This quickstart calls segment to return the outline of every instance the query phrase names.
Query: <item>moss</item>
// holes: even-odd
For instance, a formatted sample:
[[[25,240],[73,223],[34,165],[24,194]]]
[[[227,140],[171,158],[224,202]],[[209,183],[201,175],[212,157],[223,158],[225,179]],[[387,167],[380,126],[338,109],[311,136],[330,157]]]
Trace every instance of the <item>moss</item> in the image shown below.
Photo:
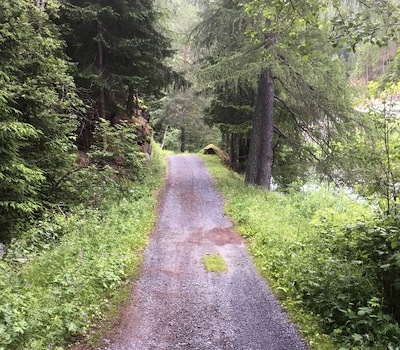
[[[205,268],[207,272],[216,272],[217,274],[221,274],[228,271],[228,269],[226,263],[220,254],[206,254],[208,255],[204,256],[202,260],[204,264]]]
[[[220,161],[226,162],[229,160],[229,156],[225,152],[215,145],[214,144],[210,144],[204,148],[203,149],[203,153],[205,154],[218,155],[218,157],[222,160]]]

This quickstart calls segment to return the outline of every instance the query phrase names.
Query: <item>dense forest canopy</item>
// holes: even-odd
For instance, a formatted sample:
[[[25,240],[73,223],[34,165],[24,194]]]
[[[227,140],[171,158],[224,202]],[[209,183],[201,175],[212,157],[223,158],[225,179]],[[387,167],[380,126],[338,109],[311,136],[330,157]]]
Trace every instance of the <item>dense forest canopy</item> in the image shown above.
[[[0,123],[1,139],[0,186],[0,223],[2,236],[46,208],[73,200],[79,203],[78,192],[71,188],[71,178],[82,165],[82,158],[78,161],[77,148],[87,152],[97,146],[95,131],[100,120],[114,121],[127,118],[143,107],[142,99],[146,96],[159,96],[167,85],[183,79],[165,63],[165,59],[173,54],[170,39],[161,33],[158,23],[160,15],[149,1],[134,2],[130,1],[60,1],[53,0],[38,2],[26,0],[5,2],[0,5],[0,26],[1,118]]]
[[[399,233],[400,151],[399,117],[400,95],[400,0],[268,0],[11,0],[0,2],[0,269],[21,287],[19,272],[45,250],[51,252],[69,232],[64,225],[80,215],[100,225],[106,214],[99,209],[110,195],[120,205],[128,197],[139,202],[152,191],[130,188],[153,176],[149,161],[153,137],[164,148],[179,152],[197,152],[211,142],[229,154],[228,166],[242,174],[248,192],[274,188],[279,191],[260,191],[260,204],[267,198],[277,198],[275,216],[306,221],[304,232],[275,241],[255,224],[247,235],[256,237],[258,255],[283,294],[321,319],[322,331],[333,336],[343,348],[362,349],[395,349],[400,342],[400,237]],[[37,330],[36,322],[15,324],[7,320],[24,319],[18,308],[30,304],[19,299],[19,293],[3,280],[1,297],[14,307],[0,306],[0,340],[22,347],[29,339],[27,328]],[[49,335],[61,343],[79,331],[87,331],[85,306],[80,305],[80,327],[69,319]],[[344,208],[323,210],[324,186],[345,191],[339,202]],[[244,203],[236,203],[233,212],[246,224],[252,220]],[[106,294],[123,279],[111,274],[109,285],[97,287]],[[71,277],[55,281],[56,288],[70,286]],[[116,268],[120,270],[120,251],[115,251]],[[39,286],[47,278],[33,274]],[[50,341],[41,332],[37,343]],[[91,310],[92,319],[98,318],[101,311]],[[82,252],[80,247],[72,260],[76,261]]]
[[[22,218],[36,211],[53,196],[52,187],[63,174],[73,165],[74,159],[71,139],[77,126],[77,113],[81,106],[75,90],[74,80],[71,74],[71,67],[64,52],[64,46],[59,29],[50,19],[49,14],[39,8],[31,1],[12,1],[0,4],[1,21],[0,26],[1,39],[0,43],[1,67],[1,118],[0,122],[1,138],[0,185],[1,198],[0,203],[0,221],[3,235],[6,228]],[[49,7],[49,13],[55,10]]]
[[[335,152],[335,146],[352,120],[357,119],[352,107],[352,95],[348,77],[359,68],[365,58],[361,53],[371,47],[383,46],[397,35],[397,9],[393,3],[385,2],[377,6],[374,2],[272,1],[267,3],[254,1],[241,3],[228,1],[214,1],[203,14],[203,20],[195,29],[195,38],[203,64],[198,75],[204,89],[213,97],[209,119],[219,125],[224,124],[223,130],[232,129],[230,138],[242,140],[242,144],[251,139],[249,148],[239,149],[241,143],[235,140],[232,144],[236,150],[232,152],[247,161],[246,182],[260,184],[270,188],[272,175],[277,184],[284,187],[294,181],[304,179],[312,169],[318,176],[341,182],[340,152]],[[393,51],[397,45],[390,41]],[[384,64],[390,64],[387,57]],[[232,159],[233,164],[240,159]],[[250,99],[245,102],[246,94]]]
[[[136,116],[150,118],[149,105],[156,138],[164,147],[180,151],[196,151],[210,143],[218,144],[228,152],[232,168],[245,173],[245,182],[270,188],[272,184],[283,190],[313,177],[348,186],[366,196],[376,195],[383,200],[387,211],[394,210],[398,195],[397,115],[394,101],[398,95],[398,4],[394,1],[301,1],[274,0],[269,2],[224,0],[208,1],[127,1],[53,0],[36,2],[26,0],[1,4],[1,125],[0,220],[4,237],[48,208],[79,201],[78,193],[86,193],[72,184],[92,165],[100,169],[109,161],[120,164],[124,152],[133,156],[131,164],[140,165],[134,144],[138,132],[114,125]],[[379,99],[385,108],[374,108]]]
[[[0,215],[4,236],[50,207],[79,201],[73,182],[92,164],[101,169],[103,163],[122,156],[115,154],[118,143],[126,146],[125,152],[135,155],[135,148],[122,140],[126,138],[132,141],[138,134],[131,129],[112,126],[135,116],[150,118],[150,107],[156,138],[163,146],[179,151],[196,151],[210,143],[216,143],[230,153],[230,167],[245,173],[245,182],[270,188],[272,184],[281,189],[306,181],[310,176],[348,186],[366,196],[376,195],[384,201],[387,211],[394,210],[398,195],[397,115],[394,101],[398,95],[398,5],[396,1],[296,1],[274,0],[269,2],[224,0],[206,1],[127,1],[53,0],[36,2],[26,0],[1,4],[1,118]],[[385,108],[374,108],[378,99]]]

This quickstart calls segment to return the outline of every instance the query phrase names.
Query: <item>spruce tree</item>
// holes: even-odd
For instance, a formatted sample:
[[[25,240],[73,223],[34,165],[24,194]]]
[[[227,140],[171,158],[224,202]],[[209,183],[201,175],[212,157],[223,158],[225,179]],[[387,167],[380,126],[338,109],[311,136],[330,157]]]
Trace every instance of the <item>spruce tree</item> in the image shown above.
[[[131,113],[134,107],[135,95],[139,93],[143,95],[159,95],[164,87],[174,79],[174,73],[164,64],[164,59],[172,55],[169,40],[158,31],[157,24],[158,14],[152,6],[152,1],[146,0],[140,1],[116,0],[112,1],[82,0],[70,0],[62,3],[61,16],[59,22],[63,29],[63,36],[66,41],[67,46],[66,50],[68,55],[77,65],[75,76],[80,95],[87,104],[87,112],[82,121],[82,130],[89,135],[93,128],[93,124],[99,117],[111,120],[118,113]],[[85,148],[91,145],[90,136],[85,136],[81,140]]]
[[[257,91],[253,122],[250,151],[247,163],[246,182],[270,188],[275,154],[285,143],[296,157],[296,148],[298,156],[310,155],[298,162],[314,160],[323,163],[330,159],[331,148],[329,143],[333,136],[340,132],[341,122],[346,119],[350,105],[347,96],[345,76],[341,66],[341,62],[330,41],[328,29],[324,25],[322,10],[328,5],[322,1],[293,1],[289,3],[278,0],[268,2],[250,1],[239,4],[229,0],[221,0],[212,6],[200,27],[199,36],[207,39],[202,47],[208,60],[200,73],[204,85],[232,89],[249,84]],[[281,126],[288,126],[288,120],[300,130],[293,138]],[[226,40],[224,34],[233,32],[232,40]],[[302,142],[298,144],[298,134],[302,135]]]
[[[0,3],[0,185],[0,237],[13,227],[52,200],[54,185],[60,177],[72,167],[74,161],[71,138],[76,127],[76,116],[73,111],[79,104],[74,94],[74,84],[68,72],[69,68],[63,54],[63,45],[59,39],[58,30],[49,17],[55,14],[51,1],[46,8],[37,7],[32,0],[12,0]]]

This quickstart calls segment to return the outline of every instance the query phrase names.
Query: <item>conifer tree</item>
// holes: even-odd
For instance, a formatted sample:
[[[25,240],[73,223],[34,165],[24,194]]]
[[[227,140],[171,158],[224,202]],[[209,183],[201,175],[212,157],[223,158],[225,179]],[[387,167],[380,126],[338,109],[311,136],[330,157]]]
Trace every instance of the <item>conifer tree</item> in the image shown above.
[[[154,9],[150,0],[137,1],[119,0],[110,1],[84,0],[70,0],[62,3],[60,23],[63,27],[63,31],[67,46],[67,53],[72,60],[77,62],[76,81],[81,96],[85,101],[87,106],[91,106],[86,114],[86,128],[98,118],[112,119],[113,115],[120,112],[131,113],[134,106],[134,98],[135,94],[159,95],[162,89],[175,78],[174,73],[164,64],[164,59],[172,54],[169,40],[157,30],[157,24],[158,14]]]
[[[257,91],[251,139],[250,151],[247,163],[246,183],[270,187],[274,158],[274,148],[282,135],[286,135],[284,143],[291,149],[294,157],[297,148],[297,155],[303,156],[309,152],[308,160],[317,159],[321,163],[330,157],[329,139],[338,132],[349,108],[349,101],[346,97],[346,82],[341,63],[329,40],[329,33],[322,19],[323,8],[328,5],[320,0],[287,2],[278,0],[268,2],[250,1],[241,4],[228,0],[222,0],[209,12],[201,26],[202,35],[210,39],[211,58],[200,73],[206,86],[211,84],[232,89],[244,83],[249,84]],[[300,132],[290,136],[280,125],[289,125],[288,121],[300,128]],[[238,38],[230,41],[223,36],[229,30]],[[215,23],[226,23],[222,31]],[[302,144],[298,144],[298,135],[302,135]],[[228,16],[234,10],[236,16]],[[316,150],[312,150],[310,143]]]
[[[0,235],[28,216],[51,200],[54,185],[62,175],[71,168],[75,157],[69,152],[72,146],[71,138],[76,126],[76,117],[73,111],[79,104],[74,94],[74,84],[68,72],[68,65],[64,58],[62,42],[58,39],[58,31],[49,18],[55,10],[54,3],[49,1],[45,8],[37,7],[34,1],[27,0],[13,0],[0,3],[0,195]]]

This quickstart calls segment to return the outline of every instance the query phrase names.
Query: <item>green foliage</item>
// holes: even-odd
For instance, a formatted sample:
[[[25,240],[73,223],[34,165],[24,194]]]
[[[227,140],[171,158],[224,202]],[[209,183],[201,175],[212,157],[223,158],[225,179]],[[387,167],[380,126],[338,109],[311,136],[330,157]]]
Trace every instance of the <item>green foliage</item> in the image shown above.
[[[202,258],[205,268],[207,272],[216,272],[217,274],[221,274],[228,271],[228,269],[225,261],[220,254],[207,254]]]
[[[251,115],[262,115],[265,111],[254,112],[254,96],[260,93],[256,86],[261,69],[271,69],[274,77],[274,95],[272,119],[268,124],[274,123],[276,127],[274,140],[269,136],[267,141],[274,153],[273,176],[276,182],[282,187],[306,177],[311,167],[323,177],[331,177],[333,172],[333,156],[331,143],[340,134],[351,109],[344,68],[337,51],[331,45],[329,27],[325,25],[324,13],[329,7],[328,3],[316,0],[287,2],[278,0],[266,3],[261,1],[248,1],[239,4],[229,0],[222,0],[213,3],[205,14],[204,20],[197,28],[197,40],[202,47],[201,53],[204,64],[198,75],[202,88],[215,98],[210,110],[212,119],[218,124],[221,120],[231,125],[241,125],[243,129],[248,129]],[[256,161],[249,161],[247,165],[248,169],[255,166]],[[250,140],[254,144],[261,135]],[[265,155],[252,159],[267,159]],[[249,153],[244,151],[243,157]],[[247,100],[242,100],[247,94]],[[226,32],[234,35],[227,36]]]
[[[113,126],[106,120],[100,119],[95,132],[95,142],[89,155],[93,163],[100,169],[105,166],[113,166],[116,173],[121,177],[127,177],[131,179],[136,179],[142,176],[143,165],[145,158],[144,154],[141,152],[137,143],[137,131],[134,124],[125,123],[117,124]]]
[[[375,282],[378,286],[383,296],[383,303],[387,310],[396,320],[400,322],[400,305],[399,301],[400,295],[400,254],[399,245],[400,241],[399,224],[400,219],[398,215],[391,215],[387,216],[379,216],[370,224],[362,222],[350,227],[346,227],[346,233],[351,235],[357,238],[355,250],[357,259],[363,262],[371,274],[376,278]]]
[[[396,1],[390,0],[385,0],[378,3],[373,0],[365,0],[363,1],[338,1],[328,2],[329,7],[326,12],[330,18],[331,34],[334,45],[342,47],[346,49],[355,51],[359,44],[371,43],[380,47],[386,46],[391,39],[396,39],[398,32],[398,20],[400,15]]]
[[[179,153],[181,150],[181,132],[179,129],[167,127],[166,135],[164,130],[164,133],[165,137],[163,137],[164,145],[164,149],[174,152]]]
[[[357,51],[353,60],[355,61],[354,68],[351,72],[351,77],[352,81],[360,82],[364,84],[368,84],[372,80],[378,81],[382,76],[387,81],[391,80],[398,81],[398,79],[392,79],[396,77],[395,64],[391,63],[396,56],[396,54],[398,47],[397,43],[391,42],[387,46],[381,47],[368,43],[361,46]]]
[[[397,213],[398,186],[400,175],[399,134],[398,130],[399,124],[396,108],[396,100],[392,98],[399,92],[399,84],[391,83],[381,92],[382,85],[375,82],[369,82],[367,99],[359,101],[360,111],[348,129],[336,143],[334,147],[339,155],[336,159],[337,165],[337,172],[341,174],[341,178],[347,185],[352,186],[360,193],[367,197],[377,198],[378,203],[382,209],[388,213]]]
[[[63,46],[58,34],[58,29],[49,18],[49,12],[39,10],[33,1],[23,0],[19,1],[8,1],[0,4],[0,182],[0,223],[2,239],[22,220],[48,202],[53,185],[61,175],[72,167],[74,159],[70,152],[72,148],[71,138],[76,126],[75,110],[80,106],[74,92],[74,84],[69,73],[69,65],[63,55]]]
[[[399,312],[399,264],[399,249],[398,218],[376,218],[370,204],[344,192],[324,186],[305,186],[301,191],[291,190],[286,194],[266,192],[256,188],[243,186],[241,178],[230,173],[214,160],[207,156],[206,161],[227,201],[227,212],[237,225],[237,229],[248,239],[251,251],[259,268],[272,285],[275,291],[298,324],[312,347],[316,349],[396,349],[400,341]]]
[[[157,29],[157,22],[159,15],[153,5],[152,1],[146,0],[137,3],[123,0],[109,2],[89,0],[72,0],[61,4],[60,17],[57,21],[62,28],[63,37],[67,44],[66,52],[73,61],[78,63],[75,77],[83,99],[93,106],[101,118],[108,117],[120,108],[124,110],[132,108],[126,105],[127,100],[135,91],[150,95],[159,94],[164,87],[172,81],[174,75],[170,68],[164,64],[164,59],[171,56],[170,41]],[[100,111],[104,102],[105,111]],[[101,114],[106,111],[106,116]]]
[[[165,149],[176,151],[182,151],[197,152],[208,144],[216,141],[220,137],[218,131],[207,125],[204,121],[204,117],[203,110],[207,103],[206,99],[200,96],[196,96],[194,89],[187,89],[183,91],[177,91],[162,100],[163,107],[154,113],[155,117],[153,122],[155,129],[157,141],[164,144]]]
[[[84,209],[65,215],[54,213],[44,218],[19,240],[15,240],[9,245],[0,247],[0,272],[2,277],[0,283],[0,349],[24,349],[41,350],[45,348],[61,349],[76,337],[89,336],[91,325],[107,318],[107,314],[119,292],[136,270],[141,260],[141,252],[147,241],[147,235],[155,221],[155,210],[156,192],[161,188],[165,167],[165,161],[158,153],[146,169],[146,177],[140,182],[126,183],[123,189],[108,191],[109,185],[105,184],[103,189],[108,193],[96,210]]]
[[[15,121],[0,121],[1,158],[0,167],[0,187],[3,194],[0,203],[0,223],[5,225],[7,220],[16,219],[25,214],[29,214],[38,209],[40,205],[37,198],[37,190],[41,185],[45,179],[41,170],[35,167],[29,168],[29,163],[20,156],[21,148],[28,144],[31,140],[39,137],[37,130],[28,124]]]

